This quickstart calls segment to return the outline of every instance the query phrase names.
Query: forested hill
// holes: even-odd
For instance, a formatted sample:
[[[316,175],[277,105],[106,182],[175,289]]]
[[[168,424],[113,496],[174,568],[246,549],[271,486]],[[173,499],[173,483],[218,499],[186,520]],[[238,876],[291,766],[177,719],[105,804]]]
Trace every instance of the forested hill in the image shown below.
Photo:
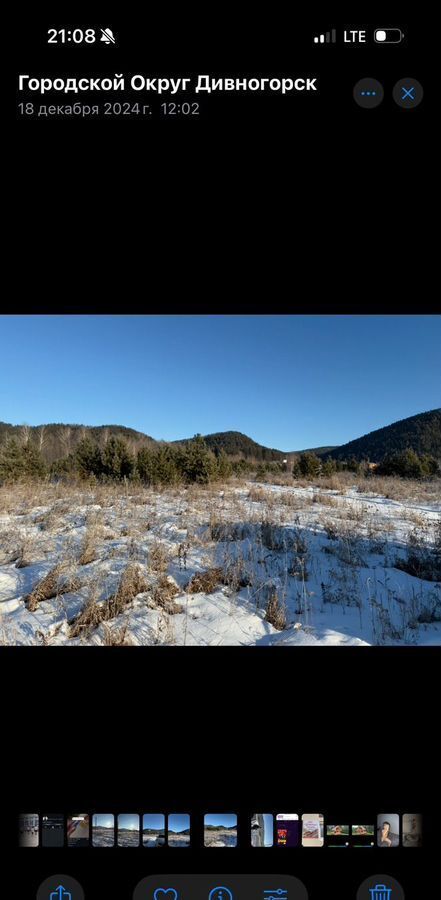
[[[34,447],[39,450],[45,463],[50,464],[73,453],[82,439],[87,436],[98,446],[103,447],[111,436],[119,437],[124,439],[132,450],[136,451],[142,447],[152,445],[156,442],[147,435],[127,427],[116,425],[90,426],[56,423],[36,426],[22,425],[12,425],[0,421],[0,446],[9,438],[15,438],[22,444],[30,443]]]
[[[441,460],[441,409],[436,409],[398,421],[338,447],[321,447],[310,450],[323,459],[346,460],[352,458],[360,461],[367,459],[373,462],[381,462],[387,455],[410,448],[420,455],[427,454]],[[8,424],[0,421],[0,448],[10,438],[16,438],[20,445],[30,445],[40,452],[44,463],[49,465],[74,453],[81,440],[86,437],[101,448],[105,446],[110,437],[124,438],[129,450],[136,454],[143,447],[158,447],[164,443],[134,429],[118,425],[87,426],[83,425],[55,423],[36,426]],[[223,451],[228,457],[262,463],[279,462],[286,458],[293,460],[301,451],[283,451],[261,445],[243,433],[236,431],[228,431],[204,435],[206,447],[218,455]],[[193,442],[195,437],[172,442],[172,446],[184,445]]]
[[[204,435],[204,440],[208,448],[217,453],[222,451],[229,456],[259,461],[280,461],[288,455],[282,451],[272,448],[268,448],[259,444],[243,433],[235,431],[226,431]],[[195,439],[191,438],[175,442],[183,445]]]
[[[441,409],[436,409],[409,417],[369,433],[361,437],[336,448],[326,455],[332,458],[342,460],[353,457],[357,460],[368,459],[373,462],[381,462],[386,455],[410,448],[420,455],[429,454],[437,459],[441,459]]]

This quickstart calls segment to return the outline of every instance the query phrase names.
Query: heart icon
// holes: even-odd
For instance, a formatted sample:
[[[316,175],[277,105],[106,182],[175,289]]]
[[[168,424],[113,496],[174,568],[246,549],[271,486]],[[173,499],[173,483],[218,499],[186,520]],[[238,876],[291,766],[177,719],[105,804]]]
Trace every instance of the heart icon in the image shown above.
[[[157,888],[154,893],[154,900],[178,900],[178,892],[173,888]]]

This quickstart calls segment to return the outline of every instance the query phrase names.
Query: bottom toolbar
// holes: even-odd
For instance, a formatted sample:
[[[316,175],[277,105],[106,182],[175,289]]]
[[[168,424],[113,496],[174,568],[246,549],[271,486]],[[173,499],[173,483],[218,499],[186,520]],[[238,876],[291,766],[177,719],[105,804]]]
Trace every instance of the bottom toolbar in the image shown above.
[[[222,874],[214,875],[165,875],[149,876],[141,880],[134,889],[133,900],[250,900],[251,896],[255,900],[308,900],[308,893],[304,884],[297,878],[291,875]],[[356,894],[356,900],[405,900],[405,894],[400,884],[391,876],[384,874],[374,874],[363,881]],[[39,887],[36,896],[36,900],[84,900],[84,892],[80,884],[72,877],[67,875],[57,874],[46,879]]]

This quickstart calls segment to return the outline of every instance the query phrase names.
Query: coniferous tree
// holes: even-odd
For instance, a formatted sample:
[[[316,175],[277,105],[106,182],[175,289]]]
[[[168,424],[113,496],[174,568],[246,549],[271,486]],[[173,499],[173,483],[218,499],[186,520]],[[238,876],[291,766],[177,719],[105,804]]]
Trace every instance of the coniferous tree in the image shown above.
[[[321,469],[321,461],[314,453],[306,451],[300,454],[294,465],[293,471],[293,475],[298,477],[300,475],[301,477],[312,478],[317,477]]]
[[[137,461],[136,466],[139,477],[145,484],[150,485],[154,483],[154,453],[149,448],[145,447],[139,450],[137,456]]]
[[[189,482],[195,482],[201,484],[207,484],[215,477],[216,471],[216,460],[214,454],[208,449],[202,436],[198,433],[193,440],[187,444],[183,455],[184,477]]]
[[[231,462],[228,458],[224,450],[221,450],[217,457],[217,477],[222,480],[230,477],[233,471]]]
[[[98,478],[102,473],[102,467],[101,456],[99,448],[89,437],[85,437],[80,442],[77,447],[74,455],[76,466],[80,475],[87,477],[93,475]]]
[[[177,463],[178,454],[176,449],[164,444],[154,453],[154,463],[155,483],[166,484],[174,484],[179,478]]]
[[[337,464],[335,460],[331,458],[328,458],[322,463],[321,474],[329,477],[337,471]]]
[[[400,452],[395,452],[386,456],[377,470],[378,474],[385,475],[394,475],[406,478],[414,478],[416,479],[436,474],[439,468],[436,459],[428,455],[419,456],[413,449],[408,448]]]
[[[30,443],[24,445],[18,442],[16,438],[9,438],[0,449],[0,478],[7,481],[9,480],[14,481],[20,478],[27,477],[42,477],[45,473],[45,466],[39,451]]]
[[[107,442],[101,453],[102,473],[106,478],[119,480],[125,478],[129,478],[133,475],[135,468],[135,460],[124,439],[112,436]]]

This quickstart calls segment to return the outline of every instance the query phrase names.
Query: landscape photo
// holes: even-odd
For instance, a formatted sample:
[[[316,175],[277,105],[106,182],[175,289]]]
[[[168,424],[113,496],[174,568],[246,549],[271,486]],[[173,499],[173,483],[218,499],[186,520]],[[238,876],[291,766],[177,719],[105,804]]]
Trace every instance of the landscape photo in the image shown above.
[[[170,814],[168,817],[168,846],[176,848],[186,848],[190,847],[191,836],[190,825],[190,818],[189,814]]]
[[[117,821],[117,843],[118,847],[138,847],[140,842],[140,818],[138,814],[119,814]]]
[[[166,845],[165,826],[165,814],[144,814],[142,821],[142,843],[144,847],[151,848],[163,847]]]
[[[115,823],[113,814],[94,814],[92,817],[92,843],[93,847],[113,847],[115,843]]]
[[[204,847],[217,848],[219,847],[230,848],[237,846],[237,815],[233,814],[206,814],[204,818]]]
[[[0,316],[3,356],[0,398],[0,644],[8,646],[192,646],[209,647],[428,646],[441,644],[441,317],[431,316],[188,316]],[[20,334],[20,359],[15,350]]]

